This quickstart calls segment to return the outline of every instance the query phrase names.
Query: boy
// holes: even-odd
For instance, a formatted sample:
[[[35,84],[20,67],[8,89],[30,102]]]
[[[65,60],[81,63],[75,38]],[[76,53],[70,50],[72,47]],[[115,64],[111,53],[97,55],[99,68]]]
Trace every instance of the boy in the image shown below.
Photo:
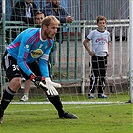
[[[39,11],[35,13],[35,17],[34,18],[36,27],[39,27],[37,28],[41,27],[42,22],[45,17],[44,13]]]
[[[107,98],[107,97],[104,93],[105,84],[105,80],[107,67],[107,56],[109,56],[109,51],[111,39],[110,37],[110,33],[106,30],[105,31],[106,23],[106,18],[103,16],[98,16],[96,21],[98,28],[94,30],[92,30],[83,43],[85,48],[88,52],[91,57],[91,63],[92,67],[90,81],[90,92],[88,96],[88,98],[95,98],[94,93],[98,78],[99,78],[98,91],[98,98]],[[88,43],[91,39],[92,41],[92,50],[88,47]]]

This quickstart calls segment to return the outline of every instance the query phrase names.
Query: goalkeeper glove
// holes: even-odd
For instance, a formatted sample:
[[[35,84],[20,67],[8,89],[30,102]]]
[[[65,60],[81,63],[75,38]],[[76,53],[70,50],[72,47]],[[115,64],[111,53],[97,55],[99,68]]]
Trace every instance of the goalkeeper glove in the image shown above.
[[[58,93],[56,89],[54,88],[56,87],[61,88],[61,84],[53,82],[52,82],[50,78],[48,77],[49,78],[45,78],[45,80],[46,84],[45,84],[42,82],[39,83],[39,84],[41,87],[42,89],[42,87],[47,88],[49,89],[46,91],[47,95],[58,95]]]
[[[40,82],[43,82],[41,83],[46,84],[45,79],[45,77],[41,76],[37,76],[33,74],[30,75],[30,79],[35,85],[35,86],[39,88],[40,87],[39,83],[40,85]],[[43,86],[43,88],[45,91],[49,89],[46,87],[45,89]]]

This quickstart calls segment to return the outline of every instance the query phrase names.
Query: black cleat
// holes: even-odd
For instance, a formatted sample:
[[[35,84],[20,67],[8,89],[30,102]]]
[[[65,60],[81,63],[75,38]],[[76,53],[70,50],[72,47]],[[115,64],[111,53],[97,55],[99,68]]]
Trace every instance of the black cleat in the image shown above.
[[[59,114],[59,118],[66,119],[64,118],[73,119],[78,119],[78,117],[74,115],[67,112],[64,112],[64,114]]]

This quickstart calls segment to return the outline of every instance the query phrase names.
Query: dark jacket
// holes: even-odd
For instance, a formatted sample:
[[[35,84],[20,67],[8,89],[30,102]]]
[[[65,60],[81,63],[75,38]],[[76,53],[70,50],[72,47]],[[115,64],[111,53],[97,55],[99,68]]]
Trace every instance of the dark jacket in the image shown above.
[[[11,13],[10,21],[22,21],[26,23],[26,25],[30,25],[29,24],[33,25],[34,23],[34,16],[37,11],[37,7],[33,2],[30,8],[31,18],[27,17],[26,16],[26,7],[25,2],[20,0],[21,1],[18,1],[15,5],[12,10],[12,15]],[[18,34],[17,31],[18,33],[17,29],[12,29],[11,33],[11,37],[9,33],[11,32],[8,30],[6,32],[6,37],[7,43],[11,43],[11,41],[12,41],[16,38]],[[20,26],[19,24],[15,24],[15,26]],[[25,30],[26,29],[21,29],[21,31]],[[11,24],[11,26],[14,26],[14,24]]]
[[[52,3],[50,1],[49,3],[45,5],[42,12],[46,15],[45,16],[53,15],[54,16],[60,21],[61,25],[65,23],[66,23],[66,16],[67,16],[71,15],[66,11],[64,7],[60,6],[59,5],[58,12],[55,12],[52,7]],[[62,35],[63,33],[63,27],[61,30],[58,28],[56,36],[56,41],[62,43],[63,41],[63,35]],[[61,35],[62,37],[60,39],[60,30],[62,33]]]
[[[0,1],[0,31],[1,33],[2,25],[2,3]]]
[[[46,16],[52,15],[56,17],[60,22],[61,23],[66,23],[66,16],[67,16],[71,15],[66,11],[64,7],[60,6],[59,5],[58,12],[58,13],[53,10],[51,2],[50,1],[47,5],[46,3],[46,6],[44,6],[43,12],[45,15]]]
[[[31,16],[31,18],[26,17],[26,6],[24,1],[20,1],[16,3],[12,11],[12,14],[10,20],[13,21],[23,21],[27,24],[34,24],[34,16],[37,11],[37,7],[33,2],[30,8]]]

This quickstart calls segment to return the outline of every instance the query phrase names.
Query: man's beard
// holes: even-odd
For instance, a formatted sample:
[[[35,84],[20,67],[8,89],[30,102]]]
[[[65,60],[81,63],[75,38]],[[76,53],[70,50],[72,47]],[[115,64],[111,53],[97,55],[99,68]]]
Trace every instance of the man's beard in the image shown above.
[[[47,38],[53,39],[55,37],[51,36],[53,37],[49,36],[49,34],[48,33],[44,34],[48,37]]]
[[[58,8],[60,6],[52,4],[53,8]]]

